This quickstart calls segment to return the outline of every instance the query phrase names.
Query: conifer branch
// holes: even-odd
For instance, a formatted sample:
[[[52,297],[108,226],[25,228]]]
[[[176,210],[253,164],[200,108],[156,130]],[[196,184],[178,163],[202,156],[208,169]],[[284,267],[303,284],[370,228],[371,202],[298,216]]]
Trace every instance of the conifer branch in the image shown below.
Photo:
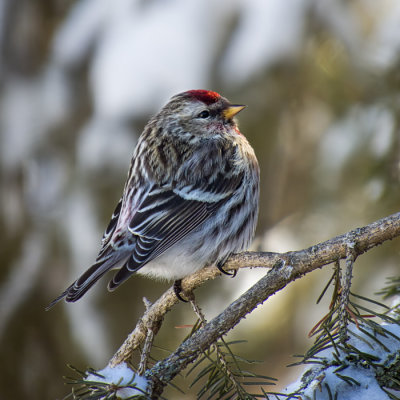
[[[289,283],[316,269],[345,258],[349,255],[349,248],[355,257],[384,242],[400,236],[400,212],[387,217],[329,240],[299,251],[293,251],[285,253],[249,252],[232,255],[224,266],[224,270],[236,270],[240,268],[258,267],[271,268],[269,272],[252,287],[230,305],[216,317],[198,330],[192,336],[179,346],[175,352],[165,359],[157,363],[154,367],[147,371],[146,376],[152,380],[154,397],[161,393],[165,385],[212,344],[234,327],[243,317]],[[163,317],[178,300],[170,288],[162,297],[148,309],[133,331],[112,359],[109,365],[115,365],[129,359],[132,353],[145,339],[147,329],[151,327],[152,331],[156,334],[162,322]],[[213,279],[221,274],[216,267],[208,267],[182,280],[182,286],[185,291],[190,292],[208,280]]]

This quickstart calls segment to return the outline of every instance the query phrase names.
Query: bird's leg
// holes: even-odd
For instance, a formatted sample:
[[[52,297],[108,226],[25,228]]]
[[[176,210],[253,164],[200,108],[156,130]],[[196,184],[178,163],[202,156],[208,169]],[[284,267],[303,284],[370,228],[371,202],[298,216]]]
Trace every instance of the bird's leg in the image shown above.
[[[186,302],[187,304],[188,300],[185,300],[181,295],[182,291],[183,293],[182,286],[182,279],[180,279],[175,281],[173,286],[174,292],[176,296],[180,301],[185,302]]]
[[[219,270],[220,271],[224,274],[232,277],[233,278],[235,277],[237,273],[237,268],[236,271],[235,269],[233,273],[225,271],[223,267],[225,260],[218,261],[216,265]]]

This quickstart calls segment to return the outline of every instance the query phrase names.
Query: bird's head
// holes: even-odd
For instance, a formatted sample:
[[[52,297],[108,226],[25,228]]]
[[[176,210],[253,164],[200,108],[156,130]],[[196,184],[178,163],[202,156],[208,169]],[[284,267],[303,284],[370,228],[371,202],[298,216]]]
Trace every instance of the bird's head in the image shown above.
[[[176,130],[176,134],[181,134],[190,135],[203,138],[225,135],[235,135],[239,134],[234,117],[246,106],[232,104],[225,98],[215,92],[207,90],[190,90],[174,96],[161,112],[163,118],[165,123],[170,125],[168,130],[171,135]]]

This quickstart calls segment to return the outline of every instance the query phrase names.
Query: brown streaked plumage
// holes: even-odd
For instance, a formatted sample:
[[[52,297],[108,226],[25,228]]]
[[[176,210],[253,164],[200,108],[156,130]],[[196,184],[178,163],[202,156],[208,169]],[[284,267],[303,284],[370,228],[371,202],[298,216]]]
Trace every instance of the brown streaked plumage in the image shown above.
[[[239,130],[234,117],[245,106],[233,105],[226,99],[215,92],[203,90],[192,90],[174,96],[166,106],[148,122],[136,146],[122,197],[115,210],[103,237],[101,248],[95,263],[58,297],[51,303],[50,307],[63,298],[70,302],[76,301],[110,269],[118,269],[108,286],[109,290],[114,290],[135,272],[163,279],[178,280],[206,265],[216,264],[220,266],[233,253],[246,250],[254,234],[258,212],[259,180],[259,168],[253,149]]]

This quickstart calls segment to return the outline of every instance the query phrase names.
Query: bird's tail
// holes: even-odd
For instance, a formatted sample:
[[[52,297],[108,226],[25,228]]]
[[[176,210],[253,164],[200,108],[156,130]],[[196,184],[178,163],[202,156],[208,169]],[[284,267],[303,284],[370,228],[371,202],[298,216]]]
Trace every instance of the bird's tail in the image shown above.
[[[74,302],[78,300],[110,269],[115,267],[120,264],[120,260],[116,260],[111,256],[104,258],[97,261],[84,273],[62,293],[56,298],[46,307],[46,311],[50,309],[61,300],[64,298],[68,302]]]

